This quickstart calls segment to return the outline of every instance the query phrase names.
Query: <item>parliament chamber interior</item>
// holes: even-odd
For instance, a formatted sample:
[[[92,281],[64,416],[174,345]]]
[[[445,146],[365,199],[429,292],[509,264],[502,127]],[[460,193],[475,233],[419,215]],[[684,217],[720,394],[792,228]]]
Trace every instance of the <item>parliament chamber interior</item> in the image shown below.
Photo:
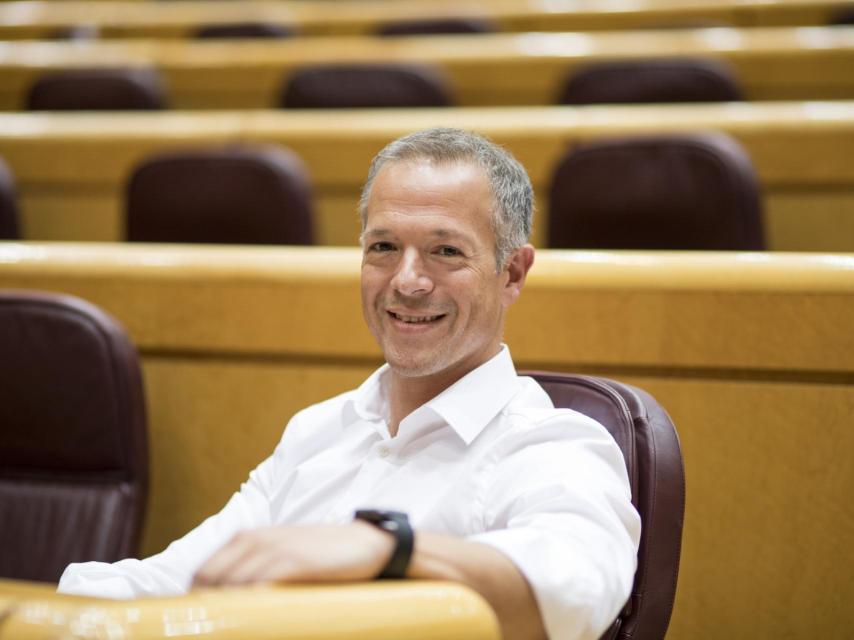
[[[216,512],[276,446],[290,417],[308,405],[356,388],[384,359],[361,315],[359,198],[373,157],[389,142],[415,131],[442,126],[478,132],[512,153],[528,172],[537,204],[530,239],[537,253],[523,293],[508,314],[503,336],[518,369],[535,375],[556,406],[593,412],[623,452],[642,525],[637,569],[630,598],[602,639],[848,638],[853,621],[854,415],[854,2],[838,0],[0,0],[0,639],[204,637],[227,639],[501,639],[496,613],[478,592],[452,581],[412,580],[195,589],[185,595],[120,601],[59,594],[55,586],[68,563],[150,557]]]

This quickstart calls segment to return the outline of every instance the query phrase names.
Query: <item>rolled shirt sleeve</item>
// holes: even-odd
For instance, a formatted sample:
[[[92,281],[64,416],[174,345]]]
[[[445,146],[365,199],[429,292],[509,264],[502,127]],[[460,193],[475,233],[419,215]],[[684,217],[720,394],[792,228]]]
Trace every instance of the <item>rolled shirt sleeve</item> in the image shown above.
[[[127,599],[146,596],[166,596],[183,594],[189,589],[194,574],[203,562],[240,530],[269,525],[271,520],[268,496],[276,462],[272,456],[256,468],[238,492],[234,494],[222,510],[207,519],[183,537],[173,542],[162,552],[144,560],[126,559],[114,563],[96,562],[74,563],[65,568],[57,588],[60,593],[118,599]]]
[[[631,502],[631,491],[621,450],[607,431],[595,421],[572,411],[550,412],[541,420],[520,417],[531,424],[510,431],[511,436],[496,443],[492,453],[491,471],[485,475],[483,495],[484,532],[468,539],[492,546],[509,557],[527,579],[535,595],[550,640],[596,639],[608,628],[630,595],[636,565],[641,521]]]

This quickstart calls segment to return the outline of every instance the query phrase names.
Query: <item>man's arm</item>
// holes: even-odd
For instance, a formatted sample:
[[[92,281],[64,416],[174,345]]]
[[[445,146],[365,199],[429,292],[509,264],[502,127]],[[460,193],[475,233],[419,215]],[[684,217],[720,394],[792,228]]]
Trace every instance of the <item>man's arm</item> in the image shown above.
[[[195,575],[194,585],[199,587],[270,582],[329,582],[371,580],[380,573],[394,550],[394,538],[371,524],[355,521],[346,525],[289,526],[268,527],[239,533],[203,565]],[[504,638],[515,640],[543,640],[546,635],[533,592],[522,574],[503,553],[486,545],[442,534],[416,532],[414,552],[407,573],[408,578],[451,580],[469,586],[483,596],[497,614]]]

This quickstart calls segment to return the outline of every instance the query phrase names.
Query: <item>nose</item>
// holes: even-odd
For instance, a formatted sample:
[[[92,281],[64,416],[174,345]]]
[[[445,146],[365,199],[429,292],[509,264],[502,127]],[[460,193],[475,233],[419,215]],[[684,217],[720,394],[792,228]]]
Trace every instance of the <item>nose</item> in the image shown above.
[[[433,290],[433,282],[418,251],[413,248],[408,248],[402,253],[391,282],[392,287],[401,294],[407,296],[420,296],[428,294]]]

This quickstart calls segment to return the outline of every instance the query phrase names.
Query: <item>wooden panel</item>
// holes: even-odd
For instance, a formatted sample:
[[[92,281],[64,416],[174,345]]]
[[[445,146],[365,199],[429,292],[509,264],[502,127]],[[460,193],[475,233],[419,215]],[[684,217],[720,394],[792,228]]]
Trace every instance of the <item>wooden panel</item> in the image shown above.
[[[378,640],[500,640],[500,630],[494,613],[481,596],[463,585],[437,581],[380,581],[358,584],[324,585],[271,585],[217,589],[197,589],[182,597],[142,598],[130,601],[84,598],[55,593],[50,585],[0,580],[0,610],[4,615],[0,631],[0,640],[55,640],[59,638],[132,638],[136,640],[161,640],[165,638],[199,636],[221,640],[359,640],[368,637]]]
[[[611,0],[605,5],[595,0],[568,0],[544,2],[537,0],[491,0],[487,3],[470,0],[408,0],[404,2],[385,0],[354,0],[343,2],[292,0],[286,3],[245,0],[237,4],[200,0],[190,2],[174,1],[164,4],[130,1],[79,2],[67,1],[57,3],[49,1],[0,2],[0,37],[5,39],[45,37],[64,27],[81,23],[97,26],[104,37],[189,37],[199,25],[258,20],[294,27],[301,35],[365,34],[374,33],[379,25],[393,20],[454,16],[472,16],[490,19],[500,29],[510,31],[539,31],[629,29],[703,24],[741,26],[827,24],[833,11],[844,4],[843,0],[774,0],[770,1],[706,0]]]
[[[154,66],[162,71],[173,107],[180,109],[275,108],[279,90],[287,76],[301,66],[345,60],[352,62],[417,62],[435,65],[446,77],[460,106],[542,105],[555,103],[564,79],[581,65],[620,58],[701,56],[727,61],[743,82],[748,100],[854,99],[854,79],[849,71],[854,65],[854,27],[810,28],[710,29],[591,33],[534,33],[392,39],[351,37],[250,41],[176,41],[0,42],[0,109],[21,109],[30,86],[38,75],[58,68],[79,67]]]
[[[854,514],[849,495],[854,477],[848,458],[854,444],[854,331],[854,255],[818,255],[540,251],[524,294],[510,313],[505,336],[519,367],[599,373],[640,385],[655,394],[673,416],[683,444],[688,489],[683,559],[671,637],[677,639],[749,637],[846,637],[854,564],[847,551],[854,534]],[[152,552],[220,507],[253,466],[270,453],[289,415],[304,405],[355,386],[381,359],[360,317],[358,285],[359,253],[357,249],[237,248],[0,243],[0,286],[45,288],[79,294],[111,312],[128,328],[143,357],[152,444],[152,492],[144,550]]]
[[[731,134],[745,146],[757,169],[763,190],[771,249],[786,251],[823,250],[854,251],[854,175],[854,102],[815,102],[573,108],[569,107],[364,111],[348,113],[346,118],[335,112],[251,112],[82,115],[0,114],[0,154],[10,166],[17,180],[26,238],[48,240],[118,240],[122,238],[122,191],[133,166],[149,153],[170,149],[240,142],[280,144],[292,148],[304,159],[312,178],[317,205],[319,243],[329,245],[354,245],[358,239],[357,200],[370,160],[386,143],[408,132],[432,126],[454,126],[481,131],[514,152],[530,173],[539,203],[534,242],[542,245],[548,212],[546,195],[555,163],[572,143],[609,136],[717,129]]]

